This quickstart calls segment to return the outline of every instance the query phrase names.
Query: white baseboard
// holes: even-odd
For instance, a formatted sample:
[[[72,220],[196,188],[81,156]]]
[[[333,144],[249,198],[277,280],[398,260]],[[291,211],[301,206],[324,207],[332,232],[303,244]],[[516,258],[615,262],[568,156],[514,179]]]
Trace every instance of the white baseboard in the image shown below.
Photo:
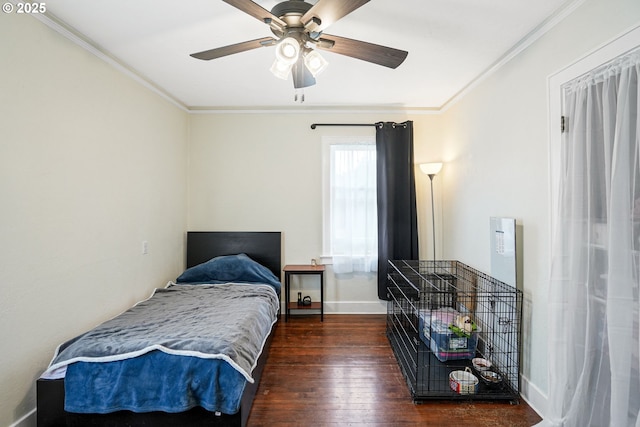
[[[528,380],[525,376],[521,375],[521,397],[526,401],[529,406],[533,409],[543,418],[547,412],[548,404],[548,396],[544,393],[536,386]]]
[[[36,427],[37,420],[36,419],[36,415],[37,409],[35,408],[29,412],[18,420],[8,426],[9,427]]]
[[[324,301],[324,314],[386,314],[387,310],[386,301],[380,301]]]
[[[386,301],[379,300],[381,301],[324,301],[324,314],[386,314],[387,310]],[[296,309],[296,313],[301,314],[307,314],[303,309]],[[282,302],[281,307],[281,312],[284,313],[284,305]],[[309,310],[309,313],[317,313],[317,310]]]

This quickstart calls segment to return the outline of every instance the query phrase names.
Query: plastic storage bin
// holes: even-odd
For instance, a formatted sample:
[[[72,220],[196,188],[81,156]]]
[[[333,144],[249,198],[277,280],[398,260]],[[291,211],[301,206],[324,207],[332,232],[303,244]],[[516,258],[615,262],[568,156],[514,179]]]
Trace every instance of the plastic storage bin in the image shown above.
[[[444,362],[449,360],[472,359],[475,357],[479,331],[477,325],[475,330],[469,334],[457,334],[452,331],[450,326],[454,324],[456,317],[461,315],[454,308],[447,307],[441,309],[424,311],[420,313],[419,334],[422,341],[429,346],[431,350],[440,361]]]

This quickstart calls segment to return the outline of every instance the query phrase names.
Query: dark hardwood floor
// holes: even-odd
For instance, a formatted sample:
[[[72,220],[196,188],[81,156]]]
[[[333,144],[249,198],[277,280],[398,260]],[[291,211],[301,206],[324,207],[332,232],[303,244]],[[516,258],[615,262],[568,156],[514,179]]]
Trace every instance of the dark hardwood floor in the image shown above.
[[[249,419],[248,427],[267,426],[440,426],[446,427],[473,426],[511,427],[531,426],[540,421],[540,417],[522,400],[516,405],[505,402],[430,402],[414,404],[385,334],[386,315],[325,315],[323,323],[318,316],[294,316],[285,323],[283,318],[278,324],[268,359]]]

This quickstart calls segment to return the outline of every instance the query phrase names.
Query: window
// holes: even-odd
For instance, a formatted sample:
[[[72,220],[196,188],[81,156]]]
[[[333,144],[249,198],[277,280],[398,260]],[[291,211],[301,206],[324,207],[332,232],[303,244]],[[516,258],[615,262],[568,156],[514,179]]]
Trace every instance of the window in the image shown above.
[[[369,273],[377,270],[376,150],[374,136],[349,138],[339,137],[323,138],[324,158],[324,192],[323,208],[324,234],[323,243],[325,255],[332,257],[334,272],[339,274],[359,272]]]

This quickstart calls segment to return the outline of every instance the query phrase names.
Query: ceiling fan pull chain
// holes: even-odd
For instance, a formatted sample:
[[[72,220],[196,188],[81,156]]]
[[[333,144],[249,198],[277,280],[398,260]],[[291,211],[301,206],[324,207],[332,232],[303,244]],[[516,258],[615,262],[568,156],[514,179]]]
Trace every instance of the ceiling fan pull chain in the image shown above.
[[[294,102],[298,102],[301,104],[304,102],[305,98],[304,91],[301,89],[296,89],[294,95]]]

